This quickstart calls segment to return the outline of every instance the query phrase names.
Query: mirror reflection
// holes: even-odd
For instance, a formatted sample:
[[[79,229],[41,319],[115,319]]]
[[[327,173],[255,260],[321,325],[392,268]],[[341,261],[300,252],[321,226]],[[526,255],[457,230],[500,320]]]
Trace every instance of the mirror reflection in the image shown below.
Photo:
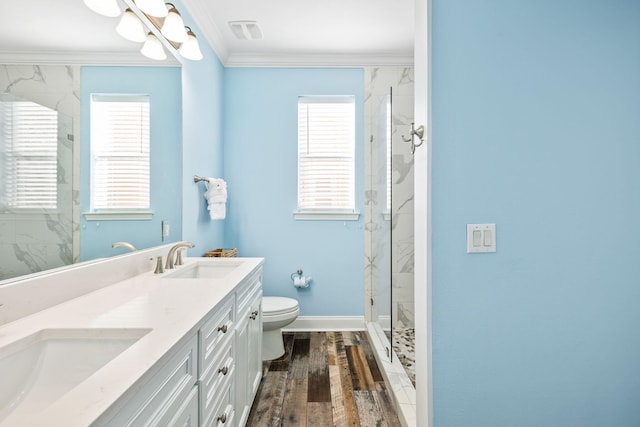
[[[128,242],[140,250],[181,239],[181,205],[174,202],[181,199],[182,130],[181,123],[182,96],[181,67],[24,65],[0,65],[0,252],[0,281],[73,263],[128,253],[130,249],[123,245],[112,246],[118,242]],[[90,141],[91,99],[95,94],[106,95],[149,97],[149,179],[145,180],[150,202],[143,216],[130,212],[97,212],[91,202],[91,166],[92,162]],[[169,236],[161,232],[170,229]]]
[[[47,66],[1,65],[0,73],[0,177],[0,256],[3,261],[0,267],[0,280],[70,264],[78,260],[77,227],[78,195],[78,182],[74,180],[74,144],[76,136],[80,101],[74,76],[78,73],[78,67]]]

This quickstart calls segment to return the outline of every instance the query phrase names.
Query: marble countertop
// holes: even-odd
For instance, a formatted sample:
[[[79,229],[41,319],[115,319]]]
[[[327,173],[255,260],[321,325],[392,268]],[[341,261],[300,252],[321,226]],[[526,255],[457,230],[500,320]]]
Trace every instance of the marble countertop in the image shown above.
[[[54,306],[0,327],[0,348],[44,329],[96,329],[96,333],[105,328],[150,329],[148,333],[92,375],[48,407],[32,413],[29,419],[20,419],[20,425],[75,426],[87,426],[100,421],[100,417],[113,411],[114,403],[143,377],[152,375],[157,368],[156,363],[173,348],[180,345],[196,332],[207,315],[239,285],[241,281],[262,265],[263,258],[187,258],[184,265],[163,274],[145,273]],[[194,262],[232,263],[240,261],[240,265],[225,277],[213,279],[192,279],[166,278],[171,272],[187,268]],[[16,425],[10,414],[0,425]]]

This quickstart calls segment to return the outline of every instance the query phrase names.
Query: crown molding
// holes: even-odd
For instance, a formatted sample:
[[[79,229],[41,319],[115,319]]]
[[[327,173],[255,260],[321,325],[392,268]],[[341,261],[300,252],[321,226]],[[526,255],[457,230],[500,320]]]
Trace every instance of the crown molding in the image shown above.
[[[346,68],[370,66],[381,67],[398,67],[413,66],[413,55],[368,55],[364,54],[360,55],[356,54],[230,54],[224,63],[225,67],[233,68],[236,67],[293,68]]]
[[[110,52],[42,51],[23,52],[9,51],[0,51],[0,63],[7,64],[76,65],[99,65],[122,66],[149,66],[170,67],[181,66],[180,62],[170,56],[164,61],[159,61],[151,60],[143,56],[138,52]]]

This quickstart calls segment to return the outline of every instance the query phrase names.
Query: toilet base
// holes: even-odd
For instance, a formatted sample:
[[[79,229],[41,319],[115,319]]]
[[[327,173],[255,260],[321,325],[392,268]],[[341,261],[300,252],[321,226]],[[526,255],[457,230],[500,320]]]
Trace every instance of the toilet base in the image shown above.
[[[263,331],[262,342],[262,361],[274,360],[284,355],[285,351],[284,347],[282,334],[281,329],[277,329],[269,331]]]

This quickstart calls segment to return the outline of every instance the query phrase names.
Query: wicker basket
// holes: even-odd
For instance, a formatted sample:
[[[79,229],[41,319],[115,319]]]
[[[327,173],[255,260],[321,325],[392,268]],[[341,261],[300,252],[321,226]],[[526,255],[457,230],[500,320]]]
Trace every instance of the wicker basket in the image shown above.
[[[218,248],[213,250],[209,251],[204,254],[205,257],[236,257],[237,255],[237,248]]]

